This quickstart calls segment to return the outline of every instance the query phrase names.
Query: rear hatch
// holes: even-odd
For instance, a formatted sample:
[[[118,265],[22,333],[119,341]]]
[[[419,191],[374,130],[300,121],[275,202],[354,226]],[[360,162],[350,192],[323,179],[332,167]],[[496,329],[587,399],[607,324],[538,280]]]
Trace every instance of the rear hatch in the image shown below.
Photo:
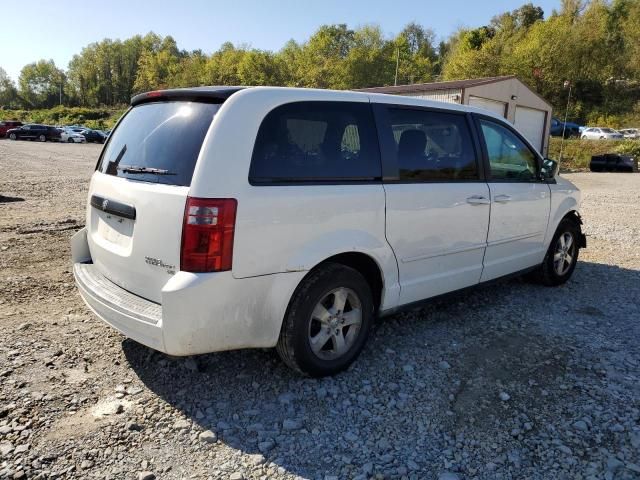
[[[122,119],[110,136],[91,182],[87,215],[87,224],[89,247],[94,264],[105,277],[130,292],[156,302],[161,302],[161,290],[169,279],[180,267],[181,235],[185,205],[193,173],[205,136],[222,100],[197,101],[181,98],[149,98],[133,106]]]

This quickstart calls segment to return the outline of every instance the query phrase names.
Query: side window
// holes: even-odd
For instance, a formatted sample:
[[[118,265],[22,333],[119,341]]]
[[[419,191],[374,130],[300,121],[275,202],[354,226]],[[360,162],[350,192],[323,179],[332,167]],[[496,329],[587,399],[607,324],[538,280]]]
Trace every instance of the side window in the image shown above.
[[[389,115],[396,148],[400,180],[433,181],[478,180],[478,173],[475,153],[466,119],[463,115],[432,111],[397,108],[389,108]]]
[[[537,162],[536,155],[510,130],[496,123],[480,119],[480,123],[488,154],[490,167],[490,178],[500,180],[531,181],[537,179]]]
[[[369,180],[382,177],[377,135],[370,105],[366,103],[332,102],[296,102],[277,107],[266,116],[259,129],[253,153],[250,171],[250,180],[255,183]]]

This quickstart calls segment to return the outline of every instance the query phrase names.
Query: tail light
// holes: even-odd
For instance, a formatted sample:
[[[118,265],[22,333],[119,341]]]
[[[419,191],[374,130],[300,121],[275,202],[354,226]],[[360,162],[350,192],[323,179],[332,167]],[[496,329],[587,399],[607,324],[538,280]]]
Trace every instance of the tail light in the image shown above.
[[[190,272],[213,272],[230,270],[232,266],[233,244],[237,203],[236,199],[205,199],[188,197],[185,210],[182,237],[181,260],[180,270]]]

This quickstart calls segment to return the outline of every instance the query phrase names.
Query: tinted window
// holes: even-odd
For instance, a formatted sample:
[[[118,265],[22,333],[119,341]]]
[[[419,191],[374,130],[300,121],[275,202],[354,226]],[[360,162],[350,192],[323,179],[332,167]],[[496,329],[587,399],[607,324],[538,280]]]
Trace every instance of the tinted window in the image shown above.
[[[513,132],[502,126],[492,122],[480,120],[488,155],[490,166],[490,175],[492,179],[524,181],[536,180],[537,176],[537,162],[535,154]]]
[[[396,148],[400,180],[470,180],[478,178],[475,154],[466,118],[462,115],[431,111],[403,109],[389,109],[390,120]]]
[[[381,177],[381,167],[376,132],[369,104],[338,102],[298,102],[280,106],[269,113],[263,121],[259,129],[253,153],[249,179],[253,182],[323,181],[344,180],[368,180]]]
[[[196,162],[205,136],[219,105],[215,104],[192,102],[159,102],[139,105],[131,109],[121,121],[110,137],[98,168],[101,172],[111,175],[149,182],[186,186],[190,185]],[[146,169],[157,169],[165,173],[135,173],[135,169]]]

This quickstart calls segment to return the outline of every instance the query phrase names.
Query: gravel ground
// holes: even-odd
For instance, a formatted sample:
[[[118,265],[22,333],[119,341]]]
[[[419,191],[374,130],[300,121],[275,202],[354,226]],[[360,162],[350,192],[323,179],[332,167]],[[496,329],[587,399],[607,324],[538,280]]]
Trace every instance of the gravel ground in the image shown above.
[[[99,151],[99,146],[0,141],[0,342],[0,478],[202,479],[331,478],[488,479],[640,479],[640,248],[640,174],[567,174],[584,192],[583,214],[589,247],[582,252],[573,280],[555,290],[513,280],[484,287],[381,322],[359,360],[349,371],[328,380],[301,379],[282,365],[272,351],[237,351],[179,359],[159,354],[122,337],[90,314],[75,291],[69,264],[69,238],[83,223],[87,184]]]

